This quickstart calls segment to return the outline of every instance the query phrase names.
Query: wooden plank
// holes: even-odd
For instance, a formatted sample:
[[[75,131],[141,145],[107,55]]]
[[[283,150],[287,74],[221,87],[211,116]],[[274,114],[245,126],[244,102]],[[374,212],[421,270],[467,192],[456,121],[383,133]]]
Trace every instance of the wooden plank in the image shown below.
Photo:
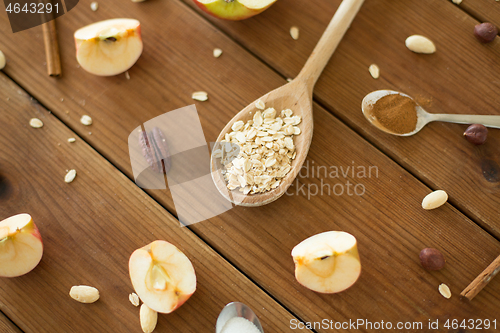
[[[417,135],[407,138],[398,138],[381,132],[367,122],[360,110],[361,100],[369,92],[380,89],[392,89],[402,91],[416,98],[428,111],[433,113],[500,114],[497,107],[500,97],[498,74],[500,70],[500,43],[485,45],[479,44],[472,34],[476,21],[449,1],[398,1],[389,5],[386,1],[373,0],[366,2],[319,80],[315,90],[315,98],[330,111],[431,187],[437,189],[444,189],[450,194],[451,202],[495,236],[500,238],[500,222],[497,208],[500,203],[500,159],[499,154],[500,130],[490,130],[488,144],[476,148],[461,137],[467,126],[432,122]],[[321,1],[279,1],[262,14],[246,21],[230,22],[215,19],[204,14],[209,20],[286,77],[296,77],[339,4],[338,0],[329,2]],[[437,54],[429,56],[414,54],[406,49],[404,42],[406,37],[413,34],[422,34],[431,38],[437,46]],[[373,62],[381,68],[381,76],[377,81],[371,78],[368,68]],[[301,38],[295,42],[289,35],[289,28],[293,25],[300,27]]]
[[[459,7],[468,13],[481,22],[490,22],[494,24],[498,27],[500,27],[500,4],[496,1],[469,0],[470,1],[462,1],[459,5]]]
[[[0,312],[0,331],[4,333],[21,333],[23,332],[11,322],[4,314]]]
[[[224,305],[232,301],[241,301],[249,305],[259,316],[266,331],[286,331],[294,317],[186,228],[181,228],[178,221],[79,138],[75,143],[67,143],[67,138],[76,135],[5,76],[0,74],[0,114],[4,122],[0,136],[0,201],[0,215],[2,219],[18,213],[29,212],[35,220],[44,241],[44,255],[40,264],[29,274],[17,278],[3,279],[0,285],[0,303],[4,312],[26,332],[129,332],[140,331],[139,310],[128,301],[128,294],[133,291],[128,272],[128,260],[132,251],[157,239],[168,240],[180,248],[192,261],[197,273],[197,292],[180,308],[170,315],[160,315],[156,332],[213,332],[217,317]],[[71,286],[81,284],[94,286],[100,290],[101,298],[95,304],[85,305],[72,300],[68,294]],[[70,185],[64,182],[65,169],[77,169],[77,178]],[[33,129],[28,124],[31,117],[38,117],[45,123],[42,129]]]
[[[378,177],[361,179],[356,175],[304,175],[291,191],[296,193],[259,209],[237,208],[191,227],[204,239],[298,315],[309,321],[327,319],[337,322],[352,319],[384,320],[393,322],[440,319],[442,324],[452,315],[462,319],[493,317],[498,313],[498,280],[493,281],[471,304],[462,303],[456,295],[495,258],[500,250],[500,244],[449,205],[433,212],[425,212],[420,207],[420,201],[430,190],[316,104],[314,112],[315,132],[308,160],[310,165],[331,167],[376,166],[380,172]],[[60,20],[65,77],[57,81],[50,81],[34,63],[42,65],[44,59],[22,51],[37,47],[36,31],[20,32],[18,45],[7,35],[11,43],[6,42],[12,61],[6,71],[24,86],[124,172],[131,176],[126,138],[137,125],[163,113],[192,103],[190,93],[196,90],[209,91],[209,102],[196,104],[207,141],[214,140],[226,122],[243,106],[286,81],[176,1],[164,2],[145,2],[138,7],[128,2],[93,13],[81,11]],[[99,18],[124,16],[134,8],[140,8],[134,12],[144,24],[145,53],[130,72],[132,79],[94,77],[77,70],[70,45],[72,31],[91,20],[88,16]],[[321,295],[308,291],[295,282],[290,252],[294,245],[312,234],[333,229],[346,230],[358,237],[364,270],[360,281],[349,291],[336,295]],[[448,259],[448,267],[441,272],[431,273],[423,271],[418,262],[418,252],[427,245],[441,248]],[[306,195],[304,189],[327,184],[331,189],[338,183],[347,187],[347,180],[352,184],[362,183],[366,188],[366,195]],[[149,191],[157,200],[173,211],[171,197],[163,191]],[[446,301],[436,290],[441,282],[449,284],[455,296]],[[90,113],[95,121],[90,129],[79,124],[80,115]],[[210,56],[214,47],[221,47],[225,52],[218,60]],[[161,31],[157,31],[158,22],[162,22]]]

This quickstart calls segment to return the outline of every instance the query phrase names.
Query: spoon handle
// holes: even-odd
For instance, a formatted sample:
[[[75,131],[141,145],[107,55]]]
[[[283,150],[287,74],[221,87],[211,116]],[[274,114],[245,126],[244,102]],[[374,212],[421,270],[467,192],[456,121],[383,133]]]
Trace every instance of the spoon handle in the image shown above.
[[[299,78],[305,81],[311,94],[314,86],[321,73],[336,49],[364,1],[365,0],[343,0],[329,24],[297,78]]]
[[[439,121],[455,123],[464,124],[482,124],[487,127],[496,128],[500,128],[500,115],[472,115],[450,114],[432,114],[429,121]]]

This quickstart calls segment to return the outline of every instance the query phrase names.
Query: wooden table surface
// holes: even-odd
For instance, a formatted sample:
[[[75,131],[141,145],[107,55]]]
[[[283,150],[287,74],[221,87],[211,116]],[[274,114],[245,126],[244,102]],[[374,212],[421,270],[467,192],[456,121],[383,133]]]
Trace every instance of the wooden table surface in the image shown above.
[[[314,137],[306,163],[310,169],[357,166],[379,170],[370,177],[302,173],[286,195],[270,205],[257,208],[236,207],[227,212],[186,228],[180,228],[170,190],[141,190],[134,182],[128,151],[128,135],[133,129],[153,117],[193,103],[191,92],[207,90],[209,101],[195,102],[207,142],[212,142],[235,113],[255,99],[297,75],[338,6],[341,0],[280,0],[262,14],[241,22],[220,21],[201,12],[190,0],[109,1],[100,3],[96,13],[90,9],[90,0],[81,0],[77,7],[57,20],[64,76],[57,79],[47,76],[41,26],[12,34],[6,14],[0,15],[1,49],[9,60],[0,78],[0,219],[22,212],[31,213],[40,230],[45,246],[42,262],[29,274],[15,279],[0,278],[0,332],[141,332],[137,309],[127,301],[132,288],[128,273],[128,259],[133,250],[159,238],[177,245],[192,261],[198,277],[198,291],[175,313],[160,316],[156,332],[214,332],[216,318],[224,305],[234,300],[248,304],[261,319],[265,332],[332,332],[329,328],[295,329],[291,322],[354,321],[422,323],[424,328],[392,330],[410,332],[459,332],[444,325],[448,319],[497,320],[497,332],[500,328],[500,278],[495,279],[470,303],[458,295],[500,252],[500,130],[490,130],[486,145],[475,147],[461,137],[466,125],[433,123],[411,138],[389,136],[373,128],[364,118],[359,107],[363,96],[376,89],[396,89],[415,97],[430,112],[473,114],[500,114],[500,38],[485,46],[477,42],[472,33],[475,24],[486,19],[500,26],[500,3],[493,0],[464,0],[459,6],[447,0],[367,0],[317,83],[314,95]],[[315,293],[296,283],[290,250],[306,237],[328,230],[350,231],[358,240],[363,271],[356,285],[343,293],[328,295]],[[128,74],[105,78],[90,75],[76,65],[73,31],[92,22],[115,17],[132,17],[141,21],[145,52]],[[425,247],[437,247],[447,256],[447,266],[439,272],[427,272],[419,265],[418,252]],[[404,39],[411,34],[423,34],[434,40],[438,51],[432,55],[416,55],[405,48]],[[93,305],[79,304],[67,296],[71,285],[90,284],[100,289],[101,299]],[[312,189],[345,183],[364,185],[364,195],[312,195]],[[438,210],[425,211],[420,207],[424,195],[437,188],[448,191],[451,200]],[[453,296],[447,300],[437,292],[441,282],[450,286]],[[78,174],[73,184],[64,183],[65,170],[75,168]],[[381,76],[375,81],[367,71],[372,62],[380,66]],[[45,124],[41,130],[28,126],[31,117],[39,117]],[[295,41],[289,35],[290,26],[300,27],[300,38]],[[95,122],[88,128],[78,120],[87,113]],[[339,329],[343,332],[373,332],[368,327]],[[214,47],[224,50],[220,59],[211,56]],[[438,320],[439,329],[429,329],[428,322]],[[78,138],[74,144],[66,143],[69,136]]]

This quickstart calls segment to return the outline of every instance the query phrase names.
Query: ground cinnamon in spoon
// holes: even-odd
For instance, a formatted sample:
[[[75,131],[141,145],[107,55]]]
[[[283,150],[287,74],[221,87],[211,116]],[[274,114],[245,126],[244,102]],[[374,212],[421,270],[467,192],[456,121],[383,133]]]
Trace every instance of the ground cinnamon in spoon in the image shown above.
[[[389,131],[398,134],[403,134],[411,132],[415,130],[417,123],[417,113],[415,107],[417,105],[414,100],[409,97],[398,94],[392,94],[380,98],[376,103],[372,105],[372,115],[381,125]]]

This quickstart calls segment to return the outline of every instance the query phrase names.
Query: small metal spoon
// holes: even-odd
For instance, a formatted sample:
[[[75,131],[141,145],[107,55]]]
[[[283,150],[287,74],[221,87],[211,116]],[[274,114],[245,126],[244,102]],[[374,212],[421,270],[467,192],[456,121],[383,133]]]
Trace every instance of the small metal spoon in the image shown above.
[[[238,302],[233,302],[226,305],[221,312],[218,317],[216,324],[216,333],[220,333],[224,327],[227,321],[235,317],[242,317],[248,320],[254,324],[261,333],[265,333],[264,332],[259,320],[253,311],[246,305],[242,303]]]
[[[403,93],[391,90],[379,90],[370,93],[363,98],[362,105],[362,111],[367,120],[374,126],[387,133],[400,136],[410,136],[415,134],[421,130],[424,126],[433,121],[438,121],[463,124],[482,124],[487,127],[500,128],[500,115],[473,115],[451,114],[432,114],[425,111],[421,106],[417,105],[415,109],[417,113],[417,121],[416,128],[410,132],[402,134],[392,132],[379,123],[375,116],[372,113],[372,107],[380,98],[390,95],[397,94],[411,98],[411,97]]]

